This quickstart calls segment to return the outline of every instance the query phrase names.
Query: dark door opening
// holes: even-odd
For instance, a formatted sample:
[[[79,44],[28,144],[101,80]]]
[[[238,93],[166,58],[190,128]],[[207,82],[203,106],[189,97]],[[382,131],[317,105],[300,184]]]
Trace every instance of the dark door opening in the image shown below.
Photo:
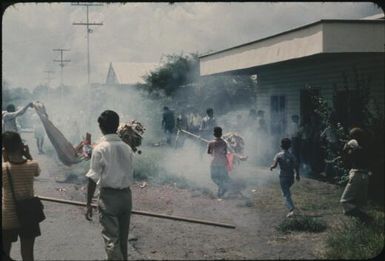
[[[315,109],[315,108],[312,102],[312,96],[319,95],[319,90],[315,89],[304,89],[300,90],[300,115],[301,125],[310,121],[310,117],[313,113]]]

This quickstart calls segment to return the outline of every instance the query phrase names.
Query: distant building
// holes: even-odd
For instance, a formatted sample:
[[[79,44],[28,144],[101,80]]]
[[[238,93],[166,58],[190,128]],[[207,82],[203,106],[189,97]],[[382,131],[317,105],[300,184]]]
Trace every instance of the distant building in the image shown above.
[[[306,120],[312,110],[309,100],[310,93],[317,93],[326,98],[330,105],[335,98],[339,118],[347,121],[353,117],[352,113],[347,110],[347,104],[355,98],[348,97],[347,93],[354,96],[354,91],[348,92],[344,89],[346,85],[353,89],[357,84],[370,89],[370,103],[373,109],[377,105],[382,113],[384,109],[384,79],[385,69],[384,65],[385,27],[384,14],[355,20],[322,20],[249,43],[205,55],[200,56],[200,74],[203,78],[218,75],[250,75],[257,81],[256,109],[265,111],[265,118],[271,123],[269,127],[270,132],[281,135],[285,132],[287,123],[293,114],[300,115],[302,121]]]
[[[109,66],[106,79],[104,84],[115,85],[130,86],[134,85],[138,83],[144,83],[143,77],[147,74],[156,69],[159,65],[155,63],[115,63],[111,62]]]

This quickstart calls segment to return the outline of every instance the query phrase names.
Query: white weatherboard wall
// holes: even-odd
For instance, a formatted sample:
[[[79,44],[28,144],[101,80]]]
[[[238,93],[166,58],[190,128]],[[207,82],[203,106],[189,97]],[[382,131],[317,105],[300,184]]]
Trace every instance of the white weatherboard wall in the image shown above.
[[[255,71],[258,75],[258,85],[256,99],[256,106],[257,110],[265,110],[267,122],[270,122],[270,97],[273,95],[282,95],[286,96],[286,120],[290,120],[291,115],[295,114],[300,115],[300,91],[308,86],[318,90],[320,95],[324,97],[331,106],[332,104],[334,89],[343,90],[345,85],[344,77],[345,75],[349,87],[352,88],[358,83],[370,88],[370,102],[373,110],[375,103],[379,106],[380,111],[384,111],[384,105],[385,53],[348,53],[346,54],[321,54],[310,57],[260,67]],[[357,75],[359,78],[357,82]]]

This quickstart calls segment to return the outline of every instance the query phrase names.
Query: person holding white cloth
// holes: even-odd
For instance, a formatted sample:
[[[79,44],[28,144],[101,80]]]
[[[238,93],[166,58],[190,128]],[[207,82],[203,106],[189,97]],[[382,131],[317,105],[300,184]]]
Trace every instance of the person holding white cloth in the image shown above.
[[[97,185],[99,186],[100,192],[98,202],[99,220],[103,228],[102,233],[105,244],[105,248],[108,260],[127,260],[127,248],[130,219],[132,207],[132,199],[130,187],[133,183],[133,152],[130,146],[121,140],[121,139],[116,133],[119,123],[119,117],[117,113],[110,110],[106,110],[99,116],[98,121],[100,129],[104,136],[100,140],[93,150],[90,165],[90,169],[86,175],[88,179],[86,220],[91,220],[92,216],[92,211],[91,202]]]

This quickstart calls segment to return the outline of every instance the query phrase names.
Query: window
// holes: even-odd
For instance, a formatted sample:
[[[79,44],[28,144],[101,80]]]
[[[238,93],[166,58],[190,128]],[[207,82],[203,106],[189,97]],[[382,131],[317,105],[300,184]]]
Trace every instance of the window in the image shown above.
[[[270,120],[271,126],[270,125],[271,130],[271,134],[281,136],[285,133],[286,129],[286,96],[282,95],[274,95],[276,96],[271,96],[271,103],[270,101],[271,108],[270,112],[271,118]]]

